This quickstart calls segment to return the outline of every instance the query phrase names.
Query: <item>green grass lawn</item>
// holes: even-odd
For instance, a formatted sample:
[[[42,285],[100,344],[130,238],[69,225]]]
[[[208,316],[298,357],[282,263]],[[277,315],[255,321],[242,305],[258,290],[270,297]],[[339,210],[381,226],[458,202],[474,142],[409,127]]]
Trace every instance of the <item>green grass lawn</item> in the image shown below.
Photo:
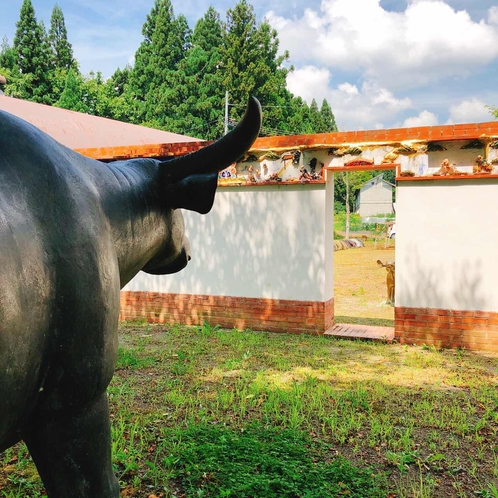
[[[109,388],[112,417],[114,467],[121,483],[123,497],[235,497],[239,498],[406,497],[498,497],[498,356],[467,351],[341,341],[328,338],[219,329],[208,326],[189,328],[130,324],[121,326],[117,372]],[[0,454],[0,497],[43,497],[43,487],[22,443]]]

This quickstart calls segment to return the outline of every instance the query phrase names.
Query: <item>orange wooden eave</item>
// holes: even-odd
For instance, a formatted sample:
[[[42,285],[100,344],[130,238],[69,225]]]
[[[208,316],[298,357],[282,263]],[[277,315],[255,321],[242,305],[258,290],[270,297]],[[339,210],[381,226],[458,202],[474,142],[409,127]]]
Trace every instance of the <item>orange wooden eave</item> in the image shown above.
[[[351,145],[356,143],[381,144],[398,143],[408,141],[418,141],[422,142],[485,139],[498,139],[498,121],[491,122],[433,126],[340,132],[334,132],[319,134],[265,137],[258,138],[250,150],[255,151],[298,148],[303,149],[322,148]],[[211,142],[201,141],[176,143],[143,145],[134,145],[114,147],[75,149],[79,153],[95,159],[104,160],[126,159],[136,157],[164,157],[181,155],[192,152],[206,146]]]

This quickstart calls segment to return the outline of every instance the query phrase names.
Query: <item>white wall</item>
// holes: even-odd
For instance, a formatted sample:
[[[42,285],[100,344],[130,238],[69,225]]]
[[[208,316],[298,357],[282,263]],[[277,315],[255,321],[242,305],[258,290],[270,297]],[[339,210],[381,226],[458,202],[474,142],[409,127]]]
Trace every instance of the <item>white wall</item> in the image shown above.
[[[219,188],[212,211],[204,217],[196,213],[184,212],[186,232],[191,244],[192,259],[185,269],[175,275],[153,276],[141,272],[126,286],[124,290],[262,298],[325,301],[333,298],[333,180],[325,184],[303,185],[287,185]]]
[[[396,306],[465,310],[498,311],[498,231],[496,217],[498,210],[498,179],[480,180],[464,179],[460,180],[398,181],[396,207],[397,213],[396,254]]]

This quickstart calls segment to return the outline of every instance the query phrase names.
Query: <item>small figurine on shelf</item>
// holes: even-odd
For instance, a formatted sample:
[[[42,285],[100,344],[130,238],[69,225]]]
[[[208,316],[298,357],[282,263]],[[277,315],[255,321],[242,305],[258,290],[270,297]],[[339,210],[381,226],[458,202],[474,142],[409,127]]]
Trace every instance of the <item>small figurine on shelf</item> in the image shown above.
[[[309,173],[303,164],[300,169],[300,175],[299,180],[302,182],[311,181],[312,179],[311,175]]]
[[[253,173],[254,169],[252,165],[250,165],[248,169],[249,174],[248,177],[249,181],[253,183],[257,183],[257,181]]]
[[[310,175],[312,180],[322,180],[323,178],[323,173],[324,163],[320,162],[318,163],[318,162],[316,158],[312,158],[309,163],[310,169]],[[320,170],[317,172],[316,170],[317,164],[321,165],[320,166]]]
[[[451,165],[448,159],[444,159],[441,164],[439,170],[435,172],[433,176],[447,176],[466,175],[466,173],[460,171],[455,168],[455,164]]]
[[[473,173],[476,174],[486,174],[491,173],[493,167],[492,165],[487,163],[487,162],[483,157],[482,155],[478,155],[475,160],[475,164],[473,167]]]
[[[415,173],[413,171],[409,170],[405,170],[400,173],[400,177],[414,177],[415,175]]]

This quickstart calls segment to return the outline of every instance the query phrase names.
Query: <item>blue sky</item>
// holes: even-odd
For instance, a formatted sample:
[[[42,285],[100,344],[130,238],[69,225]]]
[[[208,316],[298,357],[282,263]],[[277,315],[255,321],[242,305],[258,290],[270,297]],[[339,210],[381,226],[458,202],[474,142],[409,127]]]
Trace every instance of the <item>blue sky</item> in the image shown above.
[[[498,106],[498,5],[495,0],[251,0],[259,21],[266,17],[279,34],[281,49],[290,51],[290,62],[296,70],[288,76],[288,89],[310,102],[314,97],[320,105],[324,97],[330,102],[340,130],[349,130],[489,121],[493,119],[485,105]],[[107,77],[117,68],[133,61],[133,56],[142,39],[141,28],[154,0],[57,0],[64,13],[69,37],[82,72],[100,71]],[[227,9],[235,5],[236,0],[172,0],[175,15],[185,14],[192,29],[211,4],[224,20]],[[0,19],[0,37],[6,35],[12,43],[22,0],[12,0],[3,4]],[[32,0],[38,18],[48,25],[55,0]]]

